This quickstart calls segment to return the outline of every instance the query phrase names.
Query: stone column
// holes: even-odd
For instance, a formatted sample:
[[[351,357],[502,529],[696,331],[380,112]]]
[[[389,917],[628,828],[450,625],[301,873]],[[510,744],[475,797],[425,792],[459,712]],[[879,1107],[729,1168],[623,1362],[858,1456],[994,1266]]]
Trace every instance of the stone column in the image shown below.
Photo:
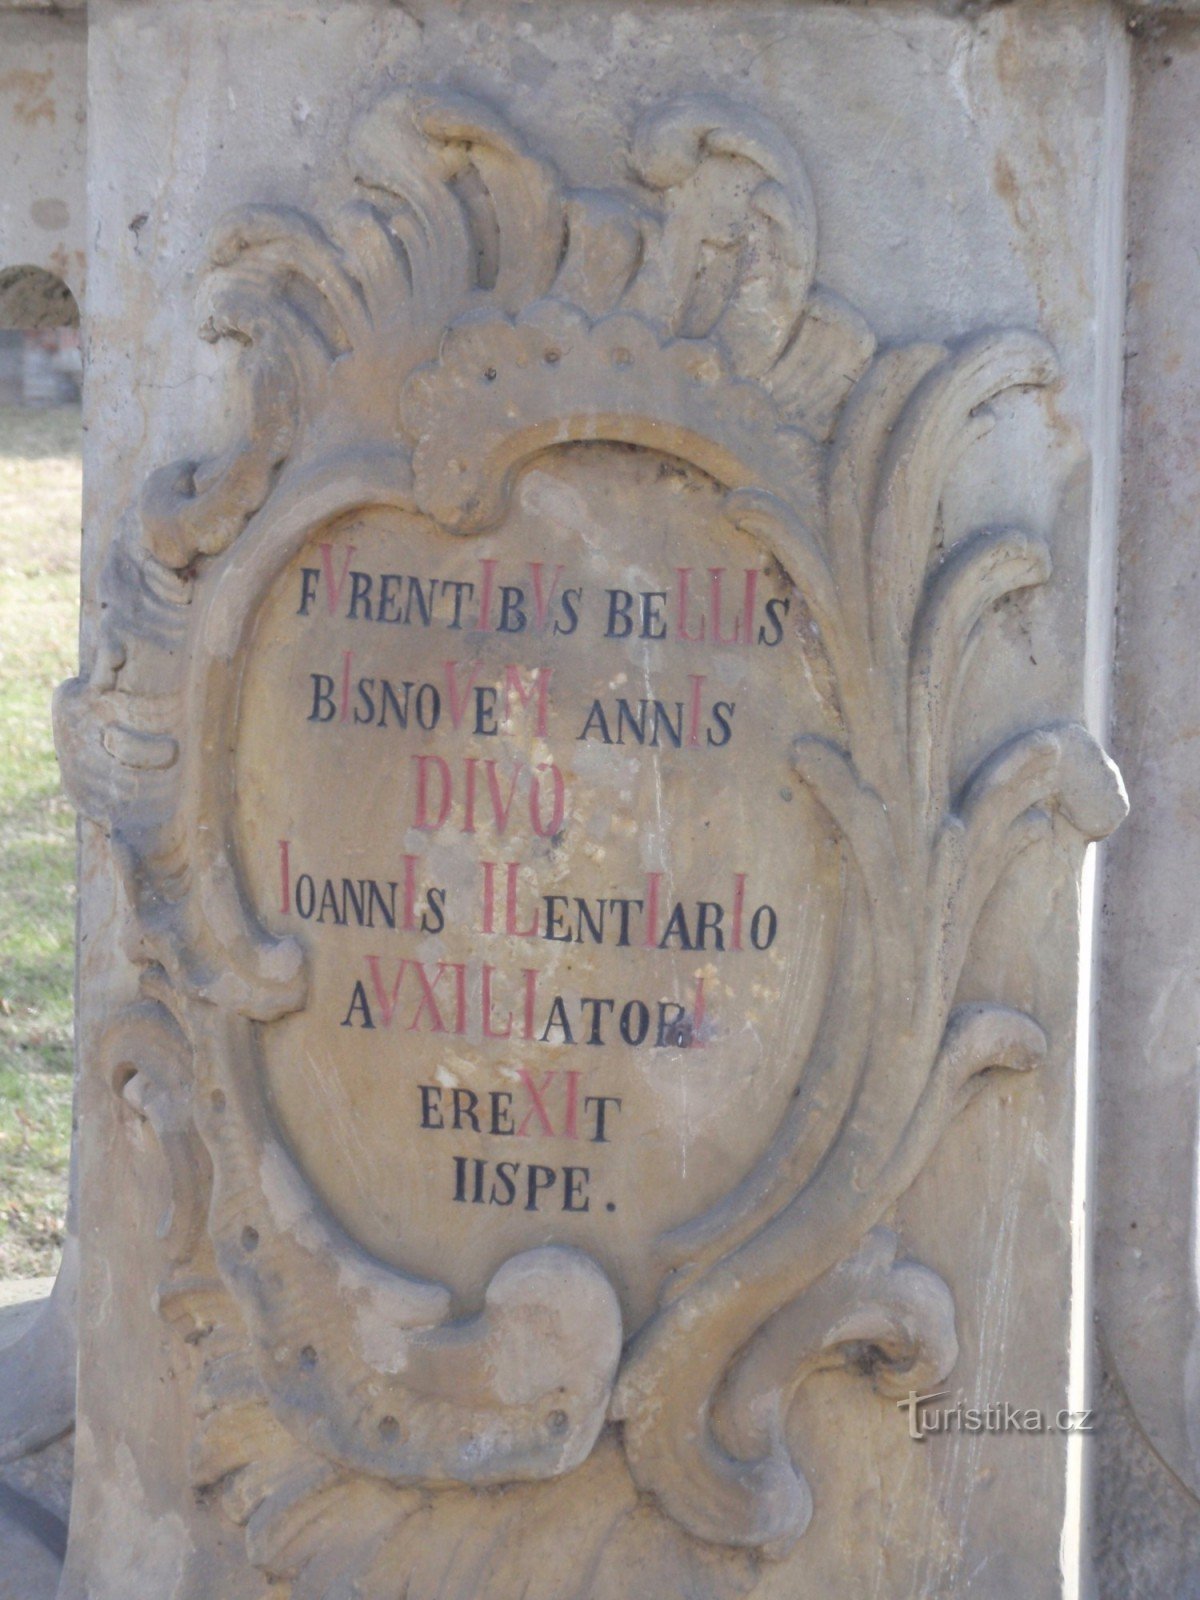
[[[1097,1325],[1104,1383],[1097,1400],[1106,1421],[1095,1462],[1097,1571],[1100,1595],[1189,1593],[1200,1581],[1200,1392],[1197,1387],[1197,1045],[1200,1038],[1200,925],[1194,892],[1200,857],[1196,834],[1198,685],[1195,643],[1200,614],[1195,540],[1200,517],[1200,336],[1195,310],[1200,274],[1200,198],[1195,109],[1200,86],[1200,7],[1180,6],[1140,10],[1129,23],[1136,39],[1130,137],[1124,472],[1112,745],[1129,782],[1133,816],[1112,847],[1104,879],[1097,1046]]]

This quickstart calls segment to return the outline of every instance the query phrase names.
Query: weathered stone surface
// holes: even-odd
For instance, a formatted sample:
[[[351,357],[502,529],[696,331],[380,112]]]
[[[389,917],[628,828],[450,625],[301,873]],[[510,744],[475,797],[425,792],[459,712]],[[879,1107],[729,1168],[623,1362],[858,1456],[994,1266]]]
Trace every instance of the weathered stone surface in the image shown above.
[[[63,1265],[50,1294],[43,1299],[7,1306],[0,1319],[0,1349],[5,1383],[0,1396],[0,1463],[10,1462],[44,1447],[70,1430],[74,1417],[77,1307],[75,1289],[78,1252],[74,1238],[65,1247]]]
[[[0,1575],[0,1597],[4,1600],[52,1600],[57,1592],[61,1570],[62,1544],[52,1545],[49,1539],[40,1537],[36,1529],[41,1519],[35,1506],[0,1486],[0,1547],[3,1551],[4,1565]]]
[[[1101,1378],[1096,1391],[1096,1412],[1102,1423],[1096,1435],[1092,1469],[1095,1491],[1090,1545],[1098,1600],[1127,1600],[1131,1596],[1191,1596],[1200,1588],[1200,1520],[1194,1495],[1184,1486],[1150,1444],[1115,1375],[1101,1357]]]
[[[50,1295],[21,1298],[22,1285],[4,1285],[0,1324],[0,1517],[0,1594],[9,1600],[51,1600],[57,1591],[66,1546],[71,1494],[74,1393],[74,1326],[63,1327],[63,1302],[69,1293],[70,1267],[57,1286],[58,1306],[52,1306]]]

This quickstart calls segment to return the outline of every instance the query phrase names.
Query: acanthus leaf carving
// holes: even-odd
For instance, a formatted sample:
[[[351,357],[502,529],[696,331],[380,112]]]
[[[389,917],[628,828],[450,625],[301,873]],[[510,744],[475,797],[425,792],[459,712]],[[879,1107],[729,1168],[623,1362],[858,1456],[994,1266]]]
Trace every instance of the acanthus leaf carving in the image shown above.
[[[1035,1069],[1048,1046],[1037,1020],[1004,1004],[955,1004],[970,941],[992,889],[1019,855],[1055,827],[1095,840],[1115,828],[1126,806],[1118,775],[1086,731],[1070,723],[1019,731],[982,758],[954,793],[955,713],[971,654],[993,604],[1050,578],[1046,543],[1021,527],[981,528],[935,559],[935,532],[948,473],[987,427],[991,399],[1054,381],[1053,353],[1023,332],[879,352],[862,316],[816,283],[816,211],[801,161],[776,128],[744,108],[702,97],[652,111],[632,139],[636,193],[570,189],[493,108],[455,92],[426,89],[383,95],[354,132],[350,198],[323,221],[279,206],[240,207],[215,230],[206,335],[239,348],[249,422],[228,452],[155,472],[109,557],[110,609],[92,675],[59,691],[58,746],[76,805],[108,831],[134,913],[148,996],[116,1028],[121,1090],[158,1131],[175,1178],[184,1244],[160,1305],[201,1355],[196,1485],[219,1490],[255,1564],[305,1597],[392,1595],[438,1527],[438,1497],[509,1483],[509,1511],[478,1501],[500,1544],[568,1472],[594,1477],[612,1514],[577,1593],[591,1595],[605,1540],[668,1538],[685,1593],[718,1597],[748,1592],[759,1559],[782,1556],[808,1525],[812,1498],[784,1434],[795,1385],[826,1364],[939,1382],[957,1354],[950,1291],[878,1227],[965,1101],[993,1072]],[[493,1276],[474,1315],[454,1318],[447,1289],[377,1262],[333,1220],[277,1133],[259,1081],[258,1030],[307,1003],[304,951],[260,926],[237,863],[229,777],[241,670],[258,607],[286,563],[333,517],[369,506],[396,506],[464,536],[499,523],[519,472],[542,451],[587,441],[619,442],[689,462],[724,488],[723,524],[753,538],[776,562],[813,620],[812,662],[829,726],[794,738],[791,765],[841,841],[845,882],[835,976],[798,1092],[761,1159],[728,1196],[659,1240],[660,1304],[625,1347],[617,1296],[595,1261],[558,1244],[516,1255]],[[472,1595],[511,1592],[488,1576]]]
[[[684,1250],[702,1241],[707,1267],[690,1261],[687,1283],[632,1343],[615,1399],[635,1477],[697,1535],[775,1547],[802,1533],[808,1515],[801,1474],[774,1455],[762,1461],[732,1457],[713,1435],[708,1406],[746,1336],[848,1254],[919,1173],[972,1081],[989,1068],[1026,1069],[1045,1046],[1036,1023],[1000,1007],[950,1015],[974,926],[999,875],[1059,811],[1084,838],[1103,838],[1124,815],[1125,798],[1117,773],[1082,727],[1046,728],[1018,736],[982,760],[954,802],[948,790],[948,719],[930,741],[931,708],[953,701],[971,630],[989,600],[1039,579],[1049,565],[1031,543],[984,544],[950,556],[952,578],[928,570],[944,474],[980,426],[977,409],[1005,387],[1047,381],[1052,369],[1045,346],[1024,336],[990,336],[956,355],[919,362],[917,381],[897,406],[894,385],[879,385],[875,401],[888,426],[858,409],[847,419],[854,443],[835,438],[833,471],[854,485],[855,498],[840,501],[846,525],[830,528],[839,567],[782,525],[769,544],[817,619],[833,671],[846,745],[810,735],[796,741],[793,765],[841,834],[862,892],[847,902],[871,954],[870,975],[855,974],[859,1005],[871,1015],[868,1030],[841,1027],[821,1062],[842,1116],[837,1137],[815,1146],[804,1138],[805,1103],[782,1125],[766,1164],[774,1179],[748,1199],[743,1191],[682,1230]],[[963,569],[974,579],[973,603],[963,604],[956,580]],[[940,679],[930,669],[929,631],[939,634]]]

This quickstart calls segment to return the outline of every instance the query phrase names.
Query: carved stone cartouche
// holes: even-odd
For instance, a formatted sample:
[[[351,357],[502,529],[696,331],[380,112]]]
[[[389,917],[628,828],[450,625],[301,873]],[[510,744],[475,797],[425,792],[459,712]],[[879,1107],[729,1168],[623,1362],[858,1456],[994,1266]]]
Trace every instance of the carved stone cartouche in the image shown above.
[[[942,1131],[990,1074],[1036,1068],[1047,1042],[1035,1018],[1000,1004],[955,1004],[970,940],[991,891],[1020,853],[1063,823],[1084,841],[1106,836],[1125,811],[1119,777],[1088,734],[1073,723],[1031,727],[995,747],[954,785],[956,710],[975,642],[994,603],[1051,575],[1046,543],[1021,528],[984,528],[933,558],[943,488],[951,469],[987,428],[990,399],[1055,380],[1054,354],[1026,332],[879,351],[862,317],[817,285],[814,200],[798,156],[773,126],[742,106],[691,98],[651,112],[633,133],[628,190],[574,190],[487,105],[435,88],[385,94],[358,124],[345,203],[322,219],[271,205],[236,210],[216,228],[205,335],[239,345],[245,427],[222,456],[163,467],[128,516],[106,568],[104,634],[90,674],[59,691],[56,737],[72,798],[109,835],[135,917],[144,997],[111,1025],[105,1059],[114,1087],[155,1130],[173,1179],[161,1308],[202,1355],[193,1476],[246,1531],[248,1560],[304,1596],[391,1595],[470,1492],[509,1484],[504,1496],[477,1496],[473,1515],[491,1531],[489,1594],[517,1594],[541,1524],[589,1512],[576,1594],[588,1595],[597,1561],[656,1550],[662,1594],[745,1594],[762,1559],[783,1555],[807,1527],[813,1499],[786,1437],[795,1388],[817,1368],[865,1361],[882,1389],[940,1382],[958,1354],[950,1290],[878,1225],[927,1162]],[[765,551],[812,619],[813,682],[821,685],[823,732],[796,732],[789,760],[840,840],[844,885],[834,975],[810,1058],[795,1065],[798,1090],[760,1158],[728,1195],[658,1240],[658,1308],[640,1327],[624,1327],[618,1294],[590,1255],[558,1242],[520,1252],[494,1273],[472,1315],[455,1315],[449,1289],[376,1260],[334,1217],[277,1131],[258,1070],[262,1037],[308,1001],[306,950],[262,926],[237,855],[233,769],[241,681],[259,612],[276,578],[324,527],[360,508],[395,508],[467,537],[498,526],[522,471],[542,452],[588,442],[626,445],[687,464],[720,486],[722,528]]]

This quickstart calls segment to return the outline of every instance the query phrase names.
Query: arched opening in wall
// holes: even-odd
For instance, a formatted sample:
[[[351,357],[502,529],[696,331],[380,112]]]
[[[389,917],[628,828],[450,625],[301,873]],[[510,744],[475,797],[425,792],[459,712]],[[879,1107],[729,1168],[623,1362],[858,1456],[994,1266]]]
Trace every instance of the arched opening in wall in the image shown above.
[[[23,1287],[2,1280],[47,1278],[56,1271],[66,1231],[73,1069],[73,999],[76,843],[74,814],[61,789],[51,734],[50,699],[55,685],[76,671],[82,507],[81,356],[78,305],[65,281],[43,268],[18,264],[0,270],[0,1297],[23,1297]]]
[[[31,265],[16,265],[0,271],[0,329],[18,331],[79,327],[79,310],[71,290],[61,278],[46,269]]]
[[[78,304],[66,283],[54,274],[38,266],[18,265],[0,271],[0,404],[27,406],[80,403],[82,371]]]

